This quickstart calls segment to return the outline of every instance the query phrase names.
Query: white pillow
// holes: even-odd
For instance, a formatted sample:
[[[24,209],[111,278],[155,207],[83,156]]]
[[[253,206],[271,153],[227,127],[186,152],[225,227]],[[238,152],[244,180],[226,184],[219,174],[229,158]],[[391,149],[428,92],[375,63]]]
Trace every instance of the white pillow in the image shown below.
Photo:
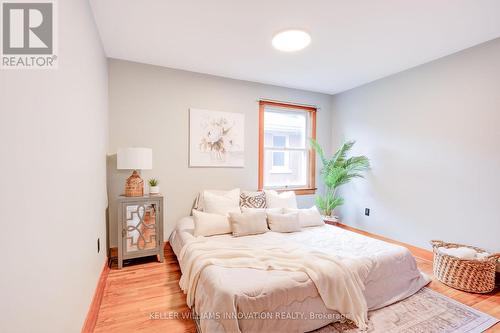
[[[269,208],[288,208],[297,209],[297,203],[296,199],[295,192],[291,191],[281,192],[283,193],[278,193],[273,190],[265,190],[267,206]]]
[[[193,210],[194,230],[194,236],[210,236],[214,235],[231,233],[231,227],[227,216],[218,214],[214,214]]]
[[[199,211],[205,211],[204,197],[204,193],[208,192],[213,194],[220,195],[224,195],[228,193],[229,192],[236,190],[237,189],[232,189],[234,190],[204,190],[200,191],[195,199],[193,209],[195,209]]]
[[[288,208],[284,209],[285,214],[286,213],[297,212],[299,215],[299,220],[301,227],[321,226],[325,224],[323,219],[321,215],[316,206],[314,206],[308,209],[294,209]]]
[[[292,213],[282,214],[267,213],[269,227],[272,231],[285,233],[286,232],[291,232],[300,231],[301,227],[300,228],[299,215],[297,212]]]
[[[281,208],[257,208],[241,207],[241,211],[244,213],[259,212],[265,212],[266,214],[268,213],[281,214],[283,213],[283,209]]]
[[[267,223],[266,216],[265,212],[248,212],[246,213],[229,213],[229,218],[232,232],[233,236],[238,237],[242,236],[251,235],[261,234],[269,231]]]
[[[216,192],[207,190],[203,192],[203,197],[204,211],[208,213],[218,214],[222,215],[226,215],[230,212],[240,212],[239,202],[240,198],[240,189],[238,188],[233,190],[224,192]]]
[[[477,251],[471,248],[466,247],[448,248],[443,247],[439,247],[438,249],[441,253],[459,258],[472,260],[476,259],[477,253]]]

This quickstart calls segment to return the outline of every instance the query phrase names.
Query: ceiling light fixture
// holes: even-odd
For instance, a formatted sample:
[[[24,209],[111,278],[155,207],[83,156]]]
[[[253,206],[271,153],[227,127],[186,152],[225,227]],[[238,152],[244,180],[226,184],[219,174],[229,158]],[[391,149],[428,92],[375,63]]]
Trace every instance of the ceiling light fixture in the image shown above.
[[[311,38],[309,34],[304,31],[300,30],[286,30],[276,34],[272,40],[272,45],[277,49],[281,51],[288,52],[292,52],[301,50],[308,46],[311,42]]]

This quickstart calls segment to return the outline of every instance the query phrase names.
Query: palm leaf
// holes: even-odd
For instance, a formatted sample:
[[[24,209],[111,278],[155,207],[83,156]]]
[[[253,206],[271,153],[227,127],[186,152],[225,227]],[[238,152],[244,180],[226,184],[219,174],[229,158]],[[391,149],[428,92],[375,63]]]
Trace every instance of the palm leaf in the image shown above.
[[[322,162],[323,166],[326,166],[328,163],[328,161],[325,156],[324,152],[322,148],[315,139],[310,139],[310,142],[312,147],[318,154]]]
[[[343,198],[338,196],[339,197],[335,197],[330,203],[329,208],[333,211],[336,207],[340,206],[344,203],[344,199]]]
[[[335,153],[331,160],[334,166],[337,166],[345,161],[346,159],[347,154],[352,148],[355,143],[355,141],[347,141],[342,144],[342,145],[339,150]]]
[[[319,210],[325,213],[325,215],[329,215],[327,214],[326,213],[327,204],[326,202],[326,198],[321,196],[316,196],[315,199],[316,206],[317,206]]]
[[[355,156],[353,157],[348,158],[350,159],[345,160],[343,167],[349,171],[350,172],[358,172],[363,171],[370,168],[370,164],[369,159],[365,156]]]

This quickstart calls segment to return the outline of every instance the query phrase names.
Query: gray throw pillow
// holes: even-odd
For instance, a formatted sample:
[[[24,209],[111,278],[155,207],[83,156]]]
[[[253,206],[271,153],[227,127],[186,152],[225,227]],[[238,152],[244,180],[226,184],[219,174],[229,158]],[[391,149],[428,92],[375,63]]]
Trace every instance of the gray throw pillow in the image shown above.
[[[299,219],[299,213],[295,212],[283,214],[277,214],[268,212],[267,215],[268,219],[269,227],[272,231],[285,233],[288,232],[293,232],[300,231],[301,227]]]
[[[229,212],[229,219],[233,236],[238,237],[242,236],[251,235],[261,234],[269,231],[267,226],[266,213],[264,212],[249,212],[243,213]]]

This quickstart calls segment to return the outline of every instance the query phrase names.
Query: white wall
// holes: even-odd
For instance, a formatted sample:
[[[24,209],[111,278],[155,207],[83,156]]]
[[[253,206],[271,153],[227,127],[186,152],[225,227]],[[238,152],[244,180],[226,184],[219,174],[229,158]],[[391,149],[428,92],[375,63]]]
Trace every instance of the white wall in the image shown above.
[[[347,202],[339,211],[343,221],[353,226],[426,248],[429,240],[434,239],[478,245],[493,250],[500,250],[500,214],[498,210],[500,199],[500,38],[487,43],[352,90],[334,96],[332,122],[334,146],[338,145],[342,138],[357,139],[355,152],[365,154],[371,158],[373,168],[366,181],[361,180],[346,186],[343,191]],[[363,216],[365,207],[371,207],[371,217]]]
[[[59,68],[54,70],[0,70],[0,173],[1,177],[0,202],[1,218],[0,247],[2,255],[0,314],[0,332],[80,332],[95,290],[99,275],[105,261],[105,239],[107,114],[107,65],[88,2],[83,0],[58,1],[59,41]],[[96,241],[101,238],[102,250],[98,255]]]
[[[318,139],[330,152],[331,97],[328,95],[248,82],[118,60],[110,60],[109,67],[110,143],[109,152],[114,155],[119,147],[136,146],[152,147],[153,151],[153,170],[143,171],[143,178],[159,177],[161,191],[166,195],[165,226],[165,237],[169,236],[179,218],[188,215],[197,192],[203,189],[227,189],[237,187],[244,189],[257,189],[258,178],[258,98],[264,98],[318,105],[317,132]],[[245,168],[188,168],[188,136],[189,122],[188,111],[190,107],[231,112],[245,113]],[[116,155],[108,158],[108,183],[110,199],[110,230],[111,246],[116,246],[117,235],[115,198],[123,191],[125,180],[131,172],[116,170]],[[313,196],[300,197],[300,204],[307,206],[313,205]]]

